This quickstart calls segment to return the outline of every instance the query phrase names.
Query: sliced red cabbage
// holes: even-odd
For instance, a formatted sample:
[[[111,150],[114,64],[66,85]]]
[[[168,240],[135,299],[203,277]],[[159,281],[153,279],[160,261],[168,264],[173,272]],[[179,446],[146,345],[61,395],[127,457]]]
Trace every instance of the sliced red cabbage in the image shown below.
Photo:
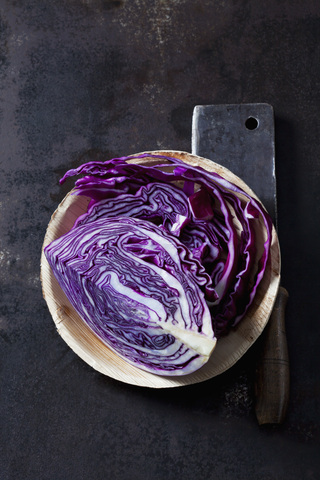
[[[252,302],[264,273],[270,250],[272,225],[270,217],[259,202],[235,185],[217,174],[185,163],[181,159],[155,154],[144,154],[136,156],[113,159],[104,162],[90,162],[67,172],[61,182],[74,175],[85,175],[75,182],[75,194],[91,197],[88,211],[77,220],[72,230],[65,236],[55,241],[45,249],[46,256],[59,283],[80,315],[97,334],[120,355],[138,367],[160,374],[186,374],[196,370],[208,360],[217,338],[225,335],[241,321]],[[159,318],[154,317],[154,311],[162,312]],[[172,311],[180,312],[179,322]],[[149,164],[142,164],[145,158]]]
[[[132,218],[114,217],[96,220],[72,229],[69,233],[51,243],[46,249],[46,255],[60,285],[81,317],[100,338],[121,356],[134,365],[149,371],[164,375],[186,374],[200,368],[209,358],[216,342],[213,332],[210,312],[197,281],[197,269],[201,275],[203,266],[189,257],[189,252],[178,239],[169,235],[151,223]]]

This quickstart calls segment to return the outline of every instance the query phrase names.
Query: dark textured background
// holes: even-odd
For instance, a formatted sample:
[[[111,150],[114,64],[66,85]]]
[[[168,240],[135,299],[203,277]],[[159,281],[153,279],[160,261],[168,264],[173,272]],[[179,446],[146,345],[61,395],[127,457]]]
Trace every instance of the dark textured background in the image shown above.
[[[0,329],[1,381],[0,478],[8,480],[67,480],[94,479],[137,480],[206,479],[315,480],[320,478],[319,398],[320,394],[319,259],[319,196],[319,145],[320,9],[318,0],[238,0],[141,0],[137,1],[81,0],[0,0],[0,202],[1,225],[0,244]],[[280,428],[259,428],[255,420],[252,385],[255,357],[259,342],[229,372],[202,384],[180,389],[156,391],[126,385],[100,375],[84,363],[60,340],[41,293],[39,270],[41,245],[50,216],[72,184],[60,187],[57,180],[68,169],[103,152],[109,157],[162,148],[191,151],[191,114],[197,104],[267,102],[275,108],[279,212],[279,231],[283,260],[283,283],[290,292],[287,320],[291,367],[291,398],[286,422]]]

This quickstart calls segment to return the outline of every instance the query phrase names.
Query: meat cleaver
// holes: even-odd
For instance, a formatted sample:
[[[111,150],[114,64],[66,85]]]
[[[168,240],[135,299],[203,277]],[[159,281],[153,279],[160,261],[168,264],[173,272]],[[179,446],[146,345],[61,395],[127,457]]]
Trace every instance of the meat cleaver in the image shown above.
[[[212,160],[226,167],[243,180],[256,194],[272,217],[275,226],[277,229],[277,199],[276,190],[274,113],[271,105],[263,103],[237,104],[195,106],[192,121],[192,153]],[[289,397],[289,370],[288,351],[285,330],[285,311],[288,295],[287,291],[280,286],[276,301],[273,310],[266,327],[262,335],[260,356],[257,360],[255,388],[255,411],[259,425],[268,424],[281,424],[285,418]]]

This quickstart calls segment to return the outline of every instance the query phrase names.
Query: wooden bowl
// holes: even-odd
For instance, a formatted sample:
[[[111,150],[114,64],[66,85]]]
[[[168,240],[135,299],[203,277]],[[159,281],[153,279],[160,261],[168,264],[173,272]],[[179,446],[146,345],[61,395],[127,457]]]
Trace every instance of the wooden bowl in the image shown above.
[[[58,331],[61,336],[74,352],[88,364],[96,370],[112,378],[129,384],[146,387],[157,388],[177,387],[205,381],[224,372],[236,363],[256,340],[262,332],[267,323],[272,310],[279,286],[280,280],[280,250],[276,232],[273,227],[271,253],[264,277],[258,288],[254,301],[245,317],[236,328],[225,337],[218,340],[217,345],[208,363],[199,370],[189,375],[173,377],[152,374],[135,367],[128,363],[107,347],[91,330],[76,312],[61,289],[51,270],[42,250],[41,263],[41,277],[43,294]],[[43,248],[55,239],[69,231],[78,217],[86,211],[89,201],[86,197],[68,194],[61,203],[53,214],[48,226],[44,241]],[[240,187],[252,196],[256,197],[253,191],[239,178],[225,168],[209,160],[185,152],[169,151],[156,151],[147,153],[161,154],[178,158],[189,164],[200,166],[209,171],[216,172]],[[146,164],[151,160],[139,159],[134,162]]]

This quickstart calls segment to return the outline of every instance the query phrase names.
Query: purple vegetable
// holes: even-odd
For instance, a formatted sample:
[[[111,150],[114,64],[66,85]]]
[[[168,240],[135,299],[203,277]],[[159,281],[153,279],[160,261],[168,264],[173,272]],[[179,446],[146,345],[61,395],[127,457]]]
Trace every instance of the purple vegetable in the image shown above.
[[[88,211],[78,218],[71,231],[45,248],[45,255],[61,287],[84,321],[106,344],[133,365],[151,372],[164,375],[181,375],[193,372],[207,362],[214,348],[217,338],[227,334],[245,316],[263,276],[270,251],[272,223],[270,218],[259,202],[221,176],[187,164],[180,159],[161,155],[142,154],[134,157],[125,157],[102,162],[90,162],[66,173],[61,182],[70,176],[84,174],[75,184],[75,194],[91,197]],[[134,158],[142,161],[146,158],[152,161],[149,165],[130,163]]]

